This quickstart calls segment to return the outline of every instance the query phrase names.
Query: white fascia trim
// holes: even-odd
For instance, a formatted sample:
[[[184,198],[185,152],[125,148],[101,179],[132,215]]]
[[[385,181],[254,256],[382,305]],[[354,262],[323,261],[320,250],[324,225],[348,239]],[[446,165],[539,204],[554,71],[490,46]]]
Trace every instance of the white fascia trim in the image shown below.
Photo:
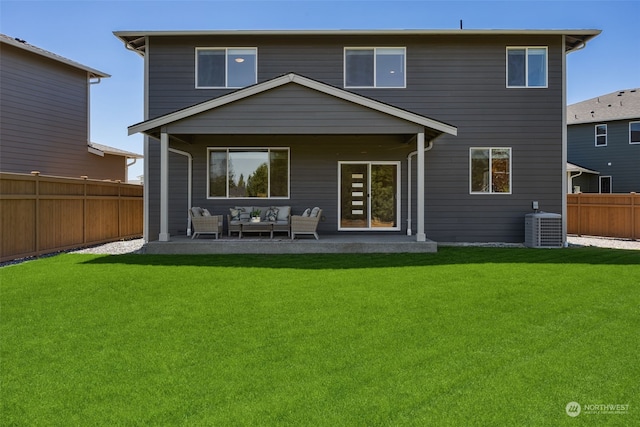
[[[297,75],[291,73],[292,81],[304,86],[347,101],[411,122],[455,136],[457,136],[457,128],[453,126],[427,118],[411,112],[361,96],[357,94],[337,88]]]
[[[396,107],[373,100],[323,83],[290,73],[256,85],[251,86],[203,103],[145,122],[128,127],[128,134],[131,135],[139,132],[143,132],[213,109],[292,82],[300,85],[386,114],[455,136],[457,135],[457,128]]]
[[[204,112],[262,92],[271,89],[278,87],[291,81],[288,74],[259,84],[248,87],[197,105],[151,120],[128,127],[128,135],[132,135],[139,132],[144,132],[148,130]]]
[[[308,30],[153,30],[149,31],[141,30],[125,30],[112,32],[117,37],[171,36],[236,35],[249,35],[253,36],[262,35],[449,35],[453,34],[460,35],[535,35],[539,34],[546,35],[589,35],[598,36],[602,31],[598,29],[534,29],[530,30],[512,29],[385,29],[337,30],[310,29]]]
[[[101,157],[104,157],[104,152],[98,149],[94,148],[90,146],[88,146],[88,152],[92,154],[97,155]]]

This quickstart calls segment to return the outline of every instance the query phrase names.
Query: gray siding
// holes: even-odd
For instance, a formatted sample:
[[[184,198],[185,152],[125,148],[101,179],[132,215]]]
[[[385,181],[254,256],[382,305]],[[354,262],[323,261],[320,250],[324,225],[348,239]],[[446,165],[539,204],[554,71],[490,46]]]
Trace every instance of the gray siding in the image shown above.
[[[87,72],[3,43],[0,52],[0,170],[7,172],[26,173],[37,170],[46,175],[77,177],[85,175],[97,179],[125,179],[125,158],[118,156],[97,156],[88,152],[88,77]]]
[[[592,170],[600,171],[600,176],[612,176],[612,192],[617,193],[640,192],[640,144],[629,144],[629,120],[607,122],[607,145],[595,147],[595,126],[602,123],[587,123],[568,126],[568,161]],[[587,181],[581,180],[577,185],[581,185],[581,192],[599,192],[598,178],[593,178]]]
[[[414,134],[420,131],[420,126],[334,97],[291,83],[180,121],[167,126],[167,132],[175,134],[235,134],[239,133],[252,134],[264,134],[266,128],[270,134],[321,134],[334,133],[352,134],[375,133],[392,134],[405,133]]]
[[[562,185],[562,36],[460,36],[393,37],[389,36],[297,37],[293,40],[283,37],[261,37],[257,39],[242,37],[152,37],[149,43],[149,119],[228,93],[228,90],[195,89],[194,78],[195,46],[256,46],[258,50],[258,82],[290,72],[294,72],[339,87],[343,86],[343,50],[345,46],[405,46],[407,50],[407,89],[361,89],[352,91],[453,125],[458,128],[458,137],[441,136],[426,157],[426,212],[428,237],[441,241],[497,241],[520,242],[524,239],[524,215],[531,211],[531,201],[538,200],[542,210],[560,213],[565,190]],[[512,147],[512,195],[469,195],[469,147]],[[505,51],[507,46],[549,46],[549,87],[545,89],[506,89],[505,84]],[[292,154],[292,182],[302,182],[310,176],[312,181],[322,167],[316,162],[324,152],[335,170],[338,160],[350,160],[347,151],[336,157],[330,140],[319,137],[318,142]],[[314,199],[323,202],[328,221],[322,225],[327,232],[336,230],[337,200],[336,187],[329,185],[326,190],[319,189]],[[399,153],[380,147],[378,152],[370,148],[365,156],[394,160]],[[298,207],[310,206],[303,193],[292,191],[291,205]],[[206,171],[194,169],[194,182],[206,182]],[[206,155],[206,151],[194,154],[194,160]],[[158,150],[158,144],[151,144],[152,150]],[[306,156],[307,148],[313,155]]]

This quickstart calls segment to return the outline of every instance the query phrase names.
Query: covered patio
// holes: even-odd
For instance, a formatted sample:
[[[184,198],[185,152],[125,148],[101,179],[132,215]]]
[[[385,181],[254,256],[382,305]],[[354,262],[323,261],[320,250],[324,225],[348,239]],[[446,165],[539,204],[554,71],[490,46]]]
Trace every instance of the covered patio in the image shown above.
[[[287,74],[130,127],[129,134],[140,132],[156,140],[154,151],[159,173],[144,189],[149,191],[145,208],[145,237],[148,253],[247,253],[434,252],[437,248],[427,238],[425,231],[425,156],[436,138],[444,134],[456,136],[457,127],[295,74]],[[232,206],[291,205],[293,215],[315,205],[322,208],[326,216],[320,226],[321,241],[256,240],[254,245],[229,239],[218,242],[190,242],[185,236],[173,234],[182,223],[182,212],[193,206],[206,207],[214,214],[225,214]],[[267,153],[285,153],[283,191],[277,194],[267,191],[261,196],[232,194],[232,185],[239,187],[242,180],[232,181],[231,172],[219,173],[228,182],[218,189],[218,172],[213,173],[214,157],[221,155],[229,165],[232,157],[252,150]],[[371,171],[374,167],[391,182],[385,192],[372,190]],[[390,218],[373,218],[371,204],[384,198],[389,202]],[[176,173],[169,159],[176,152],[189,161],[182,174]],[[170,199],[177,194],[185,195],[182,207]],[[358,221],[347,218],[347,214],[362,215],[364,220]],[[180,178],[186,183],[181,191],[178,187]],[[144,153],[149,153],[151,143],[147,142]],[[271,171],[264,174],[272,179]]]

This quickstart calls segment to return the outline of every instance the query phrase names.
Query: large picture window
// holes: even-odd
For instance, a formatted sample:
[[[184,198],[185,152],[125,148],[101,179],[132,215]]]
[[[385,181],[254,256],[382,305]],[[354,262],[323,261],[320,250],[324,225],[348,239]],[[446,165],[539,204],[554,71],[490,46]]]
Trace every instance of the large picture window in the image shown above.
[[[507,47],[507,87],[512,88],[532,88],[530,87],[542,88],[547,87],[547,47]]]
[[[344,87],[359,87],[366,88],[370,87],[381,88],[405,88],[405,48],[384,47],[386,48],[345,48],[344,67]]]
[[[208,197],[213,198],[289,198],[289,148],[283,148],[226,148],[222,149],[212,148],[208,150],[209,154],[208,174],[209,176]]]
[[[196,88],[240,88],[255,84],[257,80],[257,48],[196,48]]]
[[[511,194],[511,148],[470,148],[470,192],[473,194]]]

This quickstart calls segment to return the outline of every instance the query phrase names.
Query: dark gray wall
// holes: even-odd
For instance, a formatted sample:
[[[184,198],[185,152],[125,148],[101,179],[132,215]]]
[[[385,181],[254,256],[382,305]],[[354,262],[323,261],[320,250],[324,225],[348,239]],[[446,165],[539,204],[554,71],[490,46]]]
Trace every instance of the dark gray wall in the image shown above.
[[[290,72],[294,72],[339,87],[343,86],[343,47],[348,46],[405,46],[407,50],[407,89],[355,89],[351,91],[457,126],[458,137],[443,135],[426,157],[426,198],[427,236],[438,241],[496,241],[519,242],[524,240],[524,215],[531,211],[531,201],[538,200],[542,210],[560,213],[565,190],[562,185],[562,63],[563,49],[561,36],[530,35],[524,36],[453,36],[387,36],[297,37],[293,38],[262,36],[258,38],[232,36],[208,37],[152,37],[148,45],[149,77],[149,118],[156,117],[228,93],[228,90],[194,89],[195,46],[254,46],[258,48],[258,82]],[[469,195],[469,147],[512,147],[512,195]],[[544,89],[506,89],[505,84],[505,51],[507,46],[549,46],[549,87]],[[342,158],[332,158],[330,139],[319,137],[319,142],[303,149],[292,147],[292,182],[303,181],[322,168],[317,164],[336,170],[338,160],[350,160],[345,152]],[[337,199],[336,186],[330,185],[314,196],[314,204],[301,199],[301,193],[292,191],[291,205],[299,207],[322,204],[329,221],[323,227],[325,232],[336,231]],[[152,153],[149,183],[152,197],[157,197],[157,167]],[[367,150],[367,156],[392,160],[396,154]],[[206,182],[206,171],[194,168],[194,182]],[[150,224],[157,230],[157,211],[152,202]],[[316,163],[325,151],[328,164]],[[206,149],[194,155],[194,163],[198,157],[206,156]],[[306,164],[305,149],[314,149]],[[158,150],[158,144],[151,143],[152,151]],[[158,234],[151,231],[150,238],[155,239]]]
[[[640,192],[640,144],[629,144],[629,120],[607,122],[607,145],[595,147],[595,126],[602,122],[570,125],[567,132],[568,150],[568,161],[589,169],[599,171],[601,176],[612,176],[612,192],[617,193]],[[597,178],[586,181],[580,176],[581,192],[599,192],[599,187]],[[583,189],[582,183],[586,185]]]
[[[28,173],[38,169],[42,174],[71,177],[87,176],[96,179],[125,180],[125,157],[107,155],[101,157],[88,152],[88,77],[87,72],[12,46],[2,42],[0,53],[0,170],[7,172]]]

